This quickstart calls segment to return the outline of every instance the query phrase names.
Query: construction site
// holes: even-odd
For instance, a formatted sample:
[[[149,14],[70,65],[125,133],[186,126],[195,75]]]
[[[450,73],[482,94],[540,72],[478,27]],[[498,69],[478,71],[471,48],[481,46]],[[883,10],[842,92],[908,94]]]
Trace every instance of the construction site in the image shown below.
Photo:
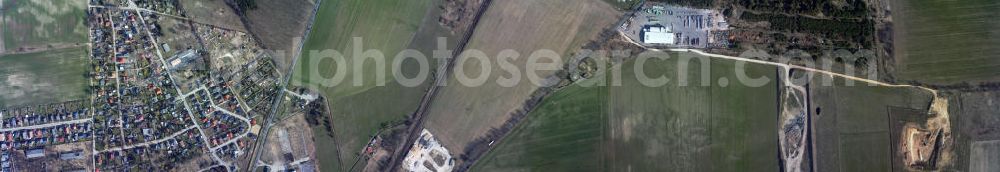
[[[410,150],[403,162],[403,169],[407,171],[422,172],[452,171],[455,164],[453,159],[448,150],[435,139],[433,134],[431,134],[428,130],[424,129],[421,133],[420,137]]]

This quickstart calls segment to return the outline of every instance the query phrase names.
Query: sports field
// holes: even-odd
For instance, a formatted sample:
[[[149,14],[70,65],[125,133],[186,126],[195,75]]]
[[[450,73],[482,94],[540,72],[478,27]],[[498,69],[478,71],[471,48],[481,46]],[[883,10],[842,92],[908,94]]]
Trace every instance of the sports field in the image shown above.
[[[50,45],[58,45],[62,46],[68,44],[86,43],[88,38],[87,28],[84,24],[85,10],[88,1],[74,0],[46,0],[42,1],[22,0],[2,0],[2,21],[0,21],[0,27],[3,27],[2,31],[3,45],[7,52],[16,51],[21,48],[45,48]]]
[[[767,76],[773,81],[758,88],[736,83],[735,67],[733,61],[713,60],[709,63],[710,86],[700,86],[701,66],[695,59],[691,66],[687,69],[690,86],[682,86],[675,80],[663,86],[651,87],[641,84],[634,73],[635,61],[624,62],[622,73],[622,86],[583,88],[574,86],[561,90],[550,97],[520,126],[478,162],[475,168],[485,171],[512,171],[541,170],[572,171],[576,169],[603,171],[654,171],[665,169],[681,171],[778,171],[777,113],[778,107],[778,97],[775,67],[748,64],[746,74],[751,77]],[[672,79],[678,79],[678,57],[665,60],[650,60],[644,64],[644,74],[651,76],[664,75]],[[733,79],[732,83],[722,87],[718,81],[722,78]]]
[[[895,39],[894,44],[899,76],[906,80],[914,80],[934,84],[942,84],[947,85],[967,82],[974,85],[980,82],[995,82],[1000,81],[1000,50],[994,47],[1000,43],[1000,20],[996,20],[1000,15],[1000,1],[990,0],[934,1],[893,0],[894,35]]]
[[[82,47],[43,51],[36,53],[0,56],[0,107],[5,107],[25,105],[54,103],[87,98],[89,81],[84,74],[89,71],[88,48]]]
[[[537,50],[547,49],[564,56],[576,50],[586,42],[595,38],[598,33],[606,27],[610,27],[622,15],[610,5],[600,0],[548,0],[544,1],[526,0],[505,0],[493,2],[480,21],[471,40],[466,48],[484,52],[492,65],[485,84],[481,86],[463,86],[453,75],[449,75],[447,80],[448,86],[440,89],[439,93],[429,107],[425,125],[427,129],[434,133],[444,146],[453,152],[463,152],[466,144],[481,136],[494,127],[498,127],[510,117],[511,113],[520,108],[537,87],[528,80],[524,71],[529,55]],[[520,82],[510,87],[502,87],[494,81],[502,77],[509,79],[515,75],[500,69],[500,61],[496,54],[505,49],[510,49],[518,52],[521,57],[504,61],[521,69]],[[480,66],[478,60],[459,56],[455,63],[464,63],[465,75],[472,77],[479,76],[484,68]],[[554,71],[539,71],[538,75],[544,78],[552,75]],[[541,61],[556,63],[560,66],[564,59]]]
[[[857,83],[853,86],[847,86],[842,79],[835,79],[832,86],[821,86],[822,79],[814,79],[810,88],[810,112],[813,116],[815,153],[814,158],[816,169],[832,171],[892,171],[892,145],[891,136],[890,108],[897,108],[915,109],[920,112],[926,112],[932,97],[931,93],[916,88],[871,86],[865,84]]]
[[[387,82],[386,86],[376,86],[375,80],[386,80],[392,77],[392,72],[386,71],[386,78],[375,78],[375,65],[370,60],[362,66],[353,66],[350,57],[354,36],[363,39],[363,49],[381,50],[386,56],[386,66],[390,65],[396,53],[411,45],[411,40],[420,32],[419,28],[432,6],[430,1],[357,0],[322,2],[311,32],[292,78],[292,84],[299,83],[318,89],[328,100],[332,116],[333,138],[326,134],[322,128],[314,128],[316,143],[328,147],[318,146],[317,157],[321,169],[335,171],[346,171],[357,158],[359,153],[367,142],[380,128],[380,124],[402,120],[415,110],[426,87],[404,87],[394,82]],[[330,87],[324,87],[318,81],[310,80],[309,74],[317,70],[324,77],[332,77],[337,67],[332,61],[319,61],[309,55],[310,50],[336,50],[348,56],[347,79],[341,84]],[[353,68],[364,67],[364,85],[353,86],[350,79],[353,74]],[[417,68],[411,68],[416,63],[403,63],[407,67],[403,73],[411,73]],[[340,156],[334,148],[333,144],[340,149]],[[319,63],[319,68],[312,67],[312,63]]]

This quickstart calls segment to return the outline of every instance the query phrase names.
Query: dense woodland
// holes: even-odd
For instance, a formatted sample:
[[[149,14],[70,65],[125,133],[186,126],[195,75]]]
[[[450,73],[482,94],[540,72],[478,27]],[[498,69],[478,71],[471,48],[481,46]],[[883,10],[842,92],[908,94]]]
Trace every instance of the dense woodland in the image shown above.
[[[838,4],[831,0],[735,0],[737,4],[750,10],[761,12],[777,12],[793,14],[804,14],[809,15],[822,14],[826,17],[841,18],[860,18],[866,16],[868,12],[866,3],[862,0],[844,0],[843,3]]]
[[[741,15],[739,19],[751,22],[769,22],[771,28],[779,31],[816,34],[820,36],[837,40],[842,40],[849,41],[860,44],[865,48],[871,48],[872,40],[872,36],[874,32],[874,23],[869,19],[852,20],[830,19],[815,19],[797,16],[790,16],[775,14],[758,14],[746,12]]]
[[[825,17],[838,18],[861,18],[868,15],[867,4],[862,0],[844,0],[840,1],[828,0],[649,0],[655,2],[664,2],[670,4],[700,8],[713,8],[717,4],[731,4],[739,6],[752,11],[763,12],[770,12],[792,14],[821,15]]]
[[[649,0],[652,2],[663,2],[669,4],[699,8],[712,8],[716,1],[719,1],[717,0]]]

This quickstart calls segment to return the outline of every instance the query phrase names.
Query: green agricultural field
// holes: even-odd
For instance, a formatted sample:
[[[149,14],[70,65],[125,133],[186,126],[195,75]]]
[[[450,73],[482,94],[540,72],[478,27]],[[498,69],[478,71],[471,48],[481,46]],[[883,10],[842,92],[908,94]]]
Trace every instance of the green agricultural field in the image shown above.
[[[679,61],[676,57],[665,61],[651,60],[644,65],[646,75],[653,76],[664,75],[675,80],[662,87],[647,87],[639,83],[635,73],[629,66],[635,66],[633,61],[624,63],[622,86],[611,88],[611,143],[610,168],[614,170],[652,171],[658,169],[675,169],[679,171],[778,171],[778,143],[777,132],[778,96],[777,71],[775,67],[751,64],[747,64],[745,74],[751,78],[768,77],[771,81],[764,85],[756,87],[737,82],[735,62],[730,60],[712,59],[709,66],[699,65],[698,60],[692,60],[687,70],[689,86],[680,86],[677,72]],[[702,67],[709,67],[710,75],[709,86],[702,86],[699,77],[703,75],[700,71]],[[677,54],[691,56],[691,54]]]
[[[890,108],[900,108],[915,109],[921,112],[926,112],[932,97],[931,93],[919,89],[907,87],[893,87],[871,86],[856,82],[854,86],[847,86],[842,79],[835,79],[832,86],[822,86],[823,79],[815,79],[809,88],[812,108],[815,138],[816,168],[831,171],[892,171],[892,145],[891,136]]]
[[[87,28],[84,24],[87,1],[75,0],[46,0],[42,1],[20,0],[3,0],[2,15],[3,19],[0,23],[2,34],[4,48],[8,51],[15,51],[21,48],[45,48],[50,45],[71,44],[83,43],[87,42]]]
[[[86,98],[89,82],[84,74],[89,70],[88,49],[81,47],[45,51],[36,53],[0,56],[0,107],[5,107],[36,104],[54,103]]]
[[[565,88],[555,93],[533,112],[515,129],[504,139],[495,143],[496,147],[481,159],[471,171],[592,171],[603,168],[602,161],[605,154],[602,146],[606,124],[608,93],[608,87],[584,87],[576,85]]]
[[[559,59],[544,59],[540,62],[555,63],[558,67],[585,43],[596,38],[599,32],[608,27],[612,27],[621,14],[610,5],[600,0],[505,0],[493,2],[483,15],[466,49],[483,51],[491,65],[488,69],[479,65],[479,60],[468,57],[458,57],[455,71],[447,76],[447,87],[441,88],[428,109],[428,115],[425,120],[426,128],[433,133],[442,144],[457,155],[464,151],[468,143],[485,134],[492,128],[501,126],[515,111],[519,109],[538,87],[528,80],[525,69],[530,55],[538,50],[549,50],[563,57]],[[508,49],[520,53],[518,58],[503,61],[519,68],[519,82],[505,87],[496,82],[500,77],[510,78],[516,75],[500,68],[501,60],[497,55],[502,51]],[[475,78],[489,69],[486,82],[480,86],[469,86],[461,84],[454,74],[458,72],[457,65],[464,65],[464,74]],[[554,74],[554,70],[537,71],[538,76],[544,78]]]
[[[775,67],[748,64],[746,74],[753,78],[765,76],[773,81],[757,88],[736,83],[733,61],[715,59],[710,62],[710,86],[700,86],[700,66],[695,59],[688,72],[690,86],[681,86],[675,81],[659,87],[650,87],[640,84],[634,72],[635,60],[625,62],[622,71],[622,86],[584,88],[574,86],[561,90],[545,100],[541,106],[530,114],[527,120],[477,163],[473,168],[485,171],[523,171],[527,170],[556,171],[592,170],[601,171],[655,171],[665,169],[681,171],[778,171],[777,129],[778,97]],[[675,80],[678,75],[678,57],[665,60],[649,60],[644,66],[644,73],[650,76],[664,75]],[[721,77],[734,80],[726,86],[717,85]]]
[[[393,57],[399,52],[407,47],[418,30],[424,18],[427,11],[431,6],[431,1],[352,0],[344,1],[326,1],[322,3],[309,37],[306,42],[300,62],[294,78],[303,84],[316,85],[323,81],[314,81],[307,75],[316,70],[325,77],[332,77],[336,72],[335,63],[331,60],[320,61],[320,57],[310,57],[310,51],[335,50],[345,55],[348,68],[345,76],[349,76],[341,83],[337,84],[329,90],[329,97],[341,97],[359,93],[376,87],[376,80],[388,80],[392,77],[389,70]],[[353,66],[355,60],[363,58],[353,56],[356,47],[363,51],[374,50],[379,51],[386,56],[385,71],[386,75],[382,78],[376,78],[376,65],[373,60],[366,60],[362,66]],[[355,68],[362,68],[362,78],[352,78],[355,74]],[[361,38],[361,47],[353,46],[355,38]],[[324,67],[317,69],[310,69],[311,64],[316,63]],[[363,85],[353,85],[353,80],[363,80]]]
[[[437,29],[417,29],[421,28],[438,28],[437,24],[428,26],[425,21],[428,15],[433,20],[437,16],[432,7],[432,1],[349,0],[345,1],[323,1],[321,5],[311,32],[293,75],[292,83],[319,89],[328,100],[332,116],[331,119],[333,130],[332,136],[319,126],[313,128],[318,145],[335,145],[340,149],[339,153],[332,147],[318,149],[317,158],[321,169],[333,171],[345,171],[358,159],[358,154],[364,147],[370,138],[380,130],[383,124],[402,120],[415,110],[429,83],[416,87],[405,87],[391,80],[393,74],[386,70],[386,78],[375,78],[375,64],[370,60],[362,66],[354,66],[347,61],[348,68],[344,82],[332,87],[325,87],[318,81],[310,80],[310,73],[317,71],[325,77],[332,77],[336,70],[335,63],[328,61],[319,61],[309,55],[310,50],[336,50],[346,55],[350,61],[354,37],[363,38],[363,50],[379,50],[387,56],[386,60],[387,70],[397,52],[414,45],[411,41],[421,35],[437,35]],[[353,68],[363,67],[364,85],[354,86],[351,80]],[[403,73],[410,77],[417,71],[416,64],[411,60],[403,64]],[[385,86],[376,86],[375,80],[388,80]],[[354,166],[358,170],[366,164],[362,161]],[[311,65],[319,62],[318,68]]]
[[[682,171],[778,171],[778,90],[775,67],[749,64],[746,69],[749,77],[767,76],[773,81],[759,88],[736,83],[733,61],[715,59],[710,62],[711,86],[698,86],[700,66],[695,63],[688,69],[689,83],[696,86],[678,86],[676,80],[662,87],[648,87],[639,83],[633,70],[635,61],[624,62],[621,86],[587,88],[574,86],[559,91],[547,99],[522,123],[474,166],[474,170],[501,171],[599,169],[605,171],[654,171],[658,169],[670,169]],[[913,109],[917,112],[925,112],[932,97],[930,93],[916,88],[871,86],[859,83],[847,87],[843,79],[835,79],[832,86],[822,86],[822,79],[814,79],[810,87],[811,112],[814,117],[815,138],[816,168],[833,171],[888,171],[892,169],[890,108]],[[669,79],[677,76],[677,57],[665,61],[651,60],[645,64],[643,73],[650,76],[666,75]],[[730,84],[722,87],[720,78],[728,78]]]
[[[981,82],[995,82],[1000,81],[1000,50],[995,47],[1000,43],[1000,20],[996,20],[1000,15],[1000,1],[990,0],[934,1],[893,0],[893,11],[895,38],[895,54],[897,62],[899,77],[906,80],[914,80],[934,84],[957,84],[963,82],[975,84]]]
[[[318,162],[319,168],[323,170],[338,171],[342,170],[342,162],[338,151],[336,146],[340,146],[335,143],[334,136],[327,132],[323,125],[319,125],[311,127],[313,134],[313,139],[316,149],[315,155]]]

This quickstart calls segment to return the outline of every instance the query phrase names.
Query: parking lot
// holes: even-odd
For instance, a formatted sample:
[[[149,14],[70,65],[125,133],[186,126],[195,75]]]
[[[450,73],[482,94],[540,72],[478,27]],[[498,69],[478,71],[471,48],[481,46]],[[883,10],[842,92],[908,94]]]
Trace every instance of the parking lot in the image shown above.
[[[716,35],[724,34],[729,27],[721,13],[713,10],[672,6],[660,3],[647,3],[640,8],[631,19],[618,28],[629,38],[638,42],[642,42],[648,46],[676,47],[693,48],[706,48],[714,46],[724,46],[728,40],[722,39]],[[652,40],[650,32],[657,32],[656,28],[664,28],[666,42],[652,42],[647,40]]]

